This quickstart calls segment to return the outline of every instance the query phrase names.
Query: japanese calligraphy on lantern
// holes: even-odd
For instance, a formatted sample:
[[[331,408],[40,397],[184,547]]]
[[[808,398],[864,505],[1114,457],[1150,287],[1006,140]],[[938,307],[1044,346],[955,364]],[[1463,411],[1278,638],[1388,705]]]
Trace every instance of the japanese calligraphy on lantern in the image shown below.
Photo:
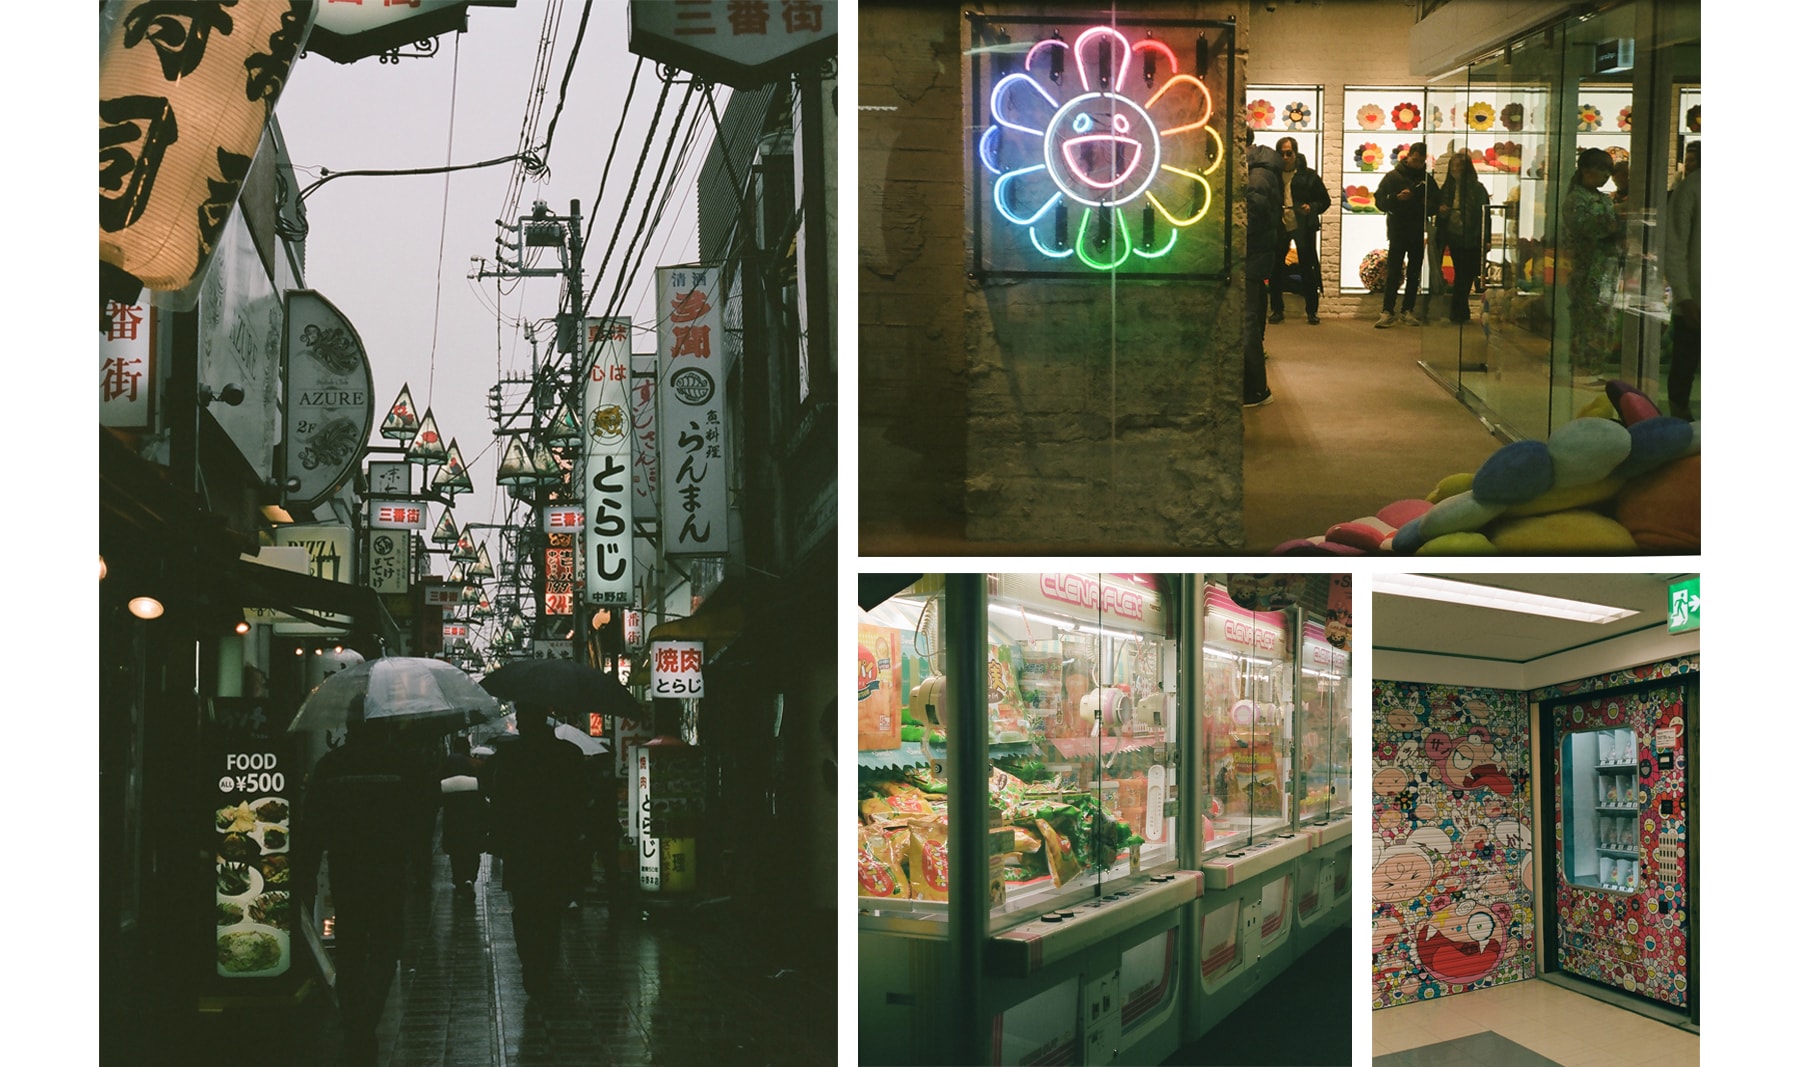
[[[722,360],[717,357],[721,315],[718,306],[720,271],[712,264],[657,268],[659,374],[657,392],[662,507],[661,528],[665,556],[722,555],[726,549],[726,477],[724,449]]]
[[[155,383],[151,309],[147,301],[129,305],[109,300],[106,310],[107,325],[100,338],[100,425],[123,429],[149,429],[152,425],[152,401]]]
[[[585,446],[584,497],[586,519],[584,580],[587,602],[598,605],[622,605],[630,602],[632,591],[632,498],[630,480],[632,430],[630,412],[630,320],[623,318],[589,318],[583,320],[585,382],[582,409]]]
[[[650,657],[651,673],[650,695],[655,698],[704,698],[702,671],[704,642],[694,641],[657,641],[652,644]]]
[[[222,2],[174,3],[145,0],[121,5],[101,44],[98,113],[99,258],[157,290],[181,290],[202,271],[215,249],[290,68],[320,6],[303,0],[235,5]]]

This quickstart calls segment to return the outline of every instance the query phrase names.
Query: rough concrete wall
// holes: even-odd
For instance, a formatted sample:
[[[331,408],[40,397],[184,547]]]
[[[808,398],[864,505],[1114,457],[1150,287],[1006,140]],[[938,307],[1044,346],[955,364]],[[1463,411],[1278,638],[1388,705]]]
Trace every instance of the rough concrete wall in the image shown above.
[[[964,335],[969,362],[967,534],[971,541],[1156,547],[1174,551],[1242,548],[1242,206],[1231,225],[1233,279],[1212,282],[1085,279],[996,279],[963,285]],[[1133,15],[1179,18],[1243,18],[1243,4],[1163,3],[1132,10]],[[988,13],[1025,14],[1059,10],[1041,5],[987,4]],[[1223,105],[1225,68],[1221,60],[1206,77]],[[1229,109],[1229,135],[1242,144],[1241,108]],[[1234,153],[1233,189],[1242,189],[1245,172],[1242,151]],[[959,142],[955,156],[943,162],[963,174],[968,167]]]
[[[964,183],[962,156],[964,62],[959,7],[947,4],[863,6],[859,13],[858,135],[860,490],[862,516],[896,517],[919,511],[954,517],[962,511],[966,368],[960,295],[967,283],[962,249]]]
[[[1334,205],[1321,221],[1320,252],[1324,289],[1320,304],[1322,316],[1374,316],[1380,311],[1381,294],[1341,294],[1339,284],[1342,249],[1340,215],[1345,130],[1344,95],[1345,85],[1419,84],[1424,80],[1410,73],[1408,48],[1413,24],[1413,8],[1407,4],[1367,0],[1336,1],[1322,5],[1281,3],[1273,14],[1260,3],[1251,4],[1245,34],[1249,80],[1259,84],[1322,85],[1321,160],[1309,161],[1324,179]]]

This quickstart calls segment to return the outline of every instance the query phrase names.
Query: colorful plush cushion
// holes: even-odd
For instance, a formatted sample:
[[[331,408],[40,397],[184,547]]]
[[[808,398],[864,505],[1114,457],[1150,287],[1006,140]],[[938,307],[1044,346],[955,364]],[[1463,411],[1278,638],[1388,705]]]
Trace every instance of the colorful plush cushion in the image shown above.
[[[1471,489],[1476,499],[1486,504],[1505,505],[1520,504],[1531,500],[1550,490],[1554,479],[1554,467],[1549,449],[1543,442],[1522,440],[1504,446],[1491,455],[1474,474]]]
[[[1434,505],[1452,496],[1469,491],[1473,488],[1474,473],[1459,473],[1447,476],[1440,480],[1426,499]]]
[[[1430,510],[1433,501],[1412,498],[1394,502],[1377,511],[1376,518],[1382,522],[1397,529]]]
[[[1532,500],[1506,508],[1505,515],[1511,517],[1547,514],[1579,507],[1584,507],[1610,499],[1618,493],[1625,483],[1625,479],[1614,475],[1586,485],[1554,488]]]
[[[1658,415],[1627,425],[1632,444],[1630,455],[1616,468],[1615,475],[1627,479],[1648,472],[1686,454],[1693,437],[1692,425],[1685,420],[1676,417]]]
[[[1700,551],[1700,456],[1682,458],[1632,480],[1620,493],[1614,509],[1618,523],[1629,532],[1637,546],[1645,551],[1696,552]]]
[[[1389,541],[1389,545],[1394,554],[1409,555],[1415,553],[1426,539],[1420,529],[1425,517],[1421,515],[1400,527]]]
[[[1320,539],[1292,539],[1282,543],[1272,550],[1272,555],[1360,555],[1364,554],[1361,550],[1347,545],[1333,543]]]
[[[1448,534],[1430,539],[1419,547],[1416,554],[1425,556],[1444,555],[1496,555],[1500,552],[1486,536],[1478,532],[1463,532]]]
[[[1692,431],[1692,439],[1685,455],[1692,456],[1700,454],[1700,423],[1697,421],[1689,424]]]
[[[1622,425],[1607,419],[1584,418],[1571,420],[1553,431],[1547,441],[1555,469],[1554,484],[1559,487],[1583,485],[1606,477],[1630,454],[1632,441],[1629,431]]]
[[[1394,528],[1374,517],[1367,517],[1349,522],[1337,524],[1326,530],[1325,541],[1359,549],[1368,552],[1379,551],[1385,540],[1395,532]]]
[[[1622,379],[1613,379],[1606,384],[1606,395],[1621,421],[1628,427],[1646,419],[1655,417],[1661,414],[1652,400],[1639,389]]]
[[[1501,514],[1504,509],[1502,505],[1481,503],[1471,491],[1447,498],[1434,506],[1432,510],[1422,517],[1419,533],[1424,542],[1445,534],[1476,530]]]
[[[1550,554],[1631,553],[1638,550],[1638,545],[1629,530],[1618,522],[1591,510],[1577,509],[1544,515],[1502,520],[1489,531],[1489,538],[1499,551],[1508,554]]]

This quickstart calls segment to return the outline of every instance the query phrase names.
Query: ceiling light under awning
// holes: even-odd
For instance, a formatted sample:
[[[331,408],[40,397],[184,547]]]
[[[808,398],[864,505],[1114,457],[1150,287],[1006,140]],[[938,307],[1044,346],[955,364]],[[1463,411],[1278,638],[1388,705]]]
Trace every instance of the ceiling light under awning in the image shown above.
[[[1609,623],[1640,613],[1634,610],[1420,575],[1378,574],[1370,576],[1372,592],[1516,612],[1590,623]]]

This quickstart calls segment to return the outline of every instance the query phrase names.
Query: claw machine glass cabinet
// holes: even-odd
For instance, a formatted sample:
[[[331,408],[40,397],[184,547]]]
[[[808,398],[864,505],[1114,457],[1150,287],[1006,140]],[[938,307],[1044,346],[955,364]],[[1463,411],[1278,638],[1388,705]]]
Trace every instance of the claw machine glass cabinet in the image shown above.
[[[855,810],[859,912],[859,1029],[863,1063],[1157,1062],[1178,1046],[1181,918],[1203,888],[1199,872],[1176,869],[1177,751],[1184,736],[1177,697],[1180,644],[1170,605],[1179,583],[1162,575],[1039,574],[927,575],[862,612],[858,630],[859,786]]]

